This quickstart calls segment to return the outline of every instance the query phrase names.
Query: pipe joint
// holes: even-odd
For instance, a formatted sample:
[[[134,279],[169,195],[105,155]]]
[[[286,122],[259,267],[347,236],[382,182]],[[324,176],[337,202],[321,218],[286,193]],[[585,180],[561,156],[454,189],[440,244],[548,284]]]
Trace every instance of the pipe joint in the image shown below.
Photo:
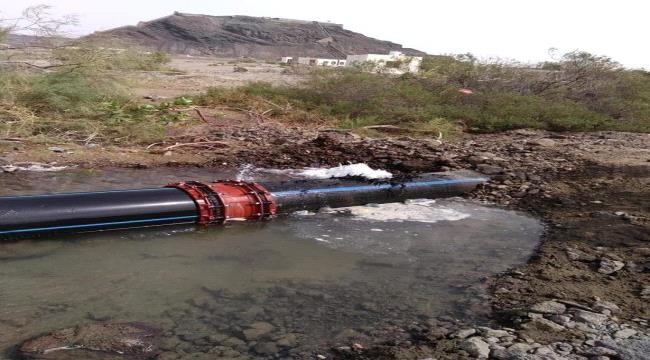
[[[196,204],[199,215],[196,223],[203,225],[215,223],[221,223],[231,220],[261,220],[277,214],[277,206],[270,192],[258,183],[237,181],[216,181],[208,184],[194,181],[167,184],[167,187],[173,187],[182,190],[189,195]]]

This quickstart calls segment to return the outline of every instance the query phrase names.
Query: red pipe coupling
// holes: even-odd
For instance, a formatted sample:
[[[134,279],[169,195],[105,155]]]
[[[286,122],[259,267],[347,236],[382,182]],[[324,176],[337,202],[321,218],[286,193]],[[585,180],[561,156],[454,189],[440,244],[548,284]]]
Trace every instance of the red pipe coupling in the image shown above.
[[[231,220],[262,220],[277,213],[277,206],[270,192],[258,183],[226,180],[207,183],[192,181],[167,184],[167,187],[173,187],[184,191],[192,198],[196,205],[199,214],[197,223],[202,225],[214,223],[221,223]]]

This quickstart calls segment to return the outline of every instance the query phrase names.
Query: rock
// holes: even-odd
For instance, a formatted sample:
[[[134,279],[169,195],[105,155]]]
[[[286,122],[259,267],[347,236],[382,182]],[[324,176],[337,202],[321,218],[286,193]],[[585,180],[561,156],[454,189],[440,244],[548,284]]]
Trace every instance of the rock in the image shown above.
[[[1,168],[3,172],[9,173],[13,173],[19,170],[20,169],[16,166],[10,165],[2,165],[4,166],[0,166],[0,170]]]
[[[467,339],[460,343],[460,348],[468,353],[475,358],[479,358],[484,359],[489,357],[490,351],[489,345],[479,337],[475,336]]]
[[[619,306],[612,302],[604,301],[596,301],[592,306],[593,309],[600,312],[609,311],[609,313],[620,313],[621,310]]]
[[[650,286],[645,286],[641,289],[640,294],[642,296],[650,296]]]
[[[297,344],[297,336],[294,334],[288,334],[276,341],[276,345],[282,347],[295,347]]]
[[[600,265],[598,271],[600,273],[609,275],[614,273],[622,269],[625,265],[625,263],[621,261],[609,259],[610,258],[602,258],[600,261]]]
[[[524,343],[516,343],[507,348],[508,352],[523,353],[527,353],[527,352],[532,350],[532,346],[530,344]]]
[[[552,331],[561,331],[565,329],[565,327],[547,319],[543,318],[535,318],[530,321],[521,325],[522,328],[528,330]]]
[[[63,153],[67,150],[63,149],[65,148],[54,146],[50,147],[48,147],[48,150],[53,152],[56,153]]]
[[[624,329],[616,331],[613,335],[614,338],[619,339],[626,339],[638,333],[637,332],[637,331],[633,329],[629,328],[625,329]]]
[[[584,310],[576,310],[574,314],[574,320],[577,321],[588,324],[597,325],[601,325],[608,319],[607,315],[596,313]]]
[[[650,352],[650,337],[646,336],[640,339],[631,339],[623,340],[617,343],[611,344],[615,346],[609,347],[616,351],[618,355],[618,358],[628,360],[648,360]]]
[[[553,349],[547,346],[542,346],[535,349],[535,354],[540,355],[555,355],[555,353]]]
[[[359,307],[363,310],[371,312],[376,312],[380,309],[378,307],[375,303],[369,302],[363,302],[359,304]]]
[[[545,314],[555,314],[559,315],[564,313],[566,311],[566,307],[564,304],[553,301],[543,301],[545,302],[538,303],[531,306],[530,311]]]
[[[160,330],[141,323],[106,323],[104,324],[86,324],[60,330],[24,342],[19,348],[19,352],[23,357],[30,358],[52,359],[60,358],[63,351],[68,358],[96,358],[91,353],[109,354],[114,356],[122,354],[134,357],[154,357],[158,352],[158,346]]]
[[[442,327],[435,327],[430,329],[428,335],[430,338],[438,340],[438,339],[442,339],[448,336],[450,332],[450,330],[449,329]]]
[[[485,336],[488,337],[492,337],[499,338],[511,335],[507,331],[503,330],[493,329],[486,329],[484,333]]]
[[[573,349],[573,347],[571,344],[563,342],[558,342],[551,344],[551,345],[555,352],[561,355],[567,355],[571,353]]]
[[[591,356],[616,356],[617,352],[614,350],[606,347],[596,346],[594,347],[588,348],[582,351],[581,354]]]
[[[502,168],[498,166],[486,164],[478,164],[476,167],[477,170],[482,173],[488,175],[495,175],[499,174],[503,172],[503,168]]]
[[[248,329],[244,330],[243,333],[244,337],[247,341],[256,340],[265,336],[272,332],[275,327],[269,323],[263,322],[257,322],[250,325]]]
[[[270,355],[274,354],[278,352],[278,349],[275,343],[271,342],[261,342],[254,346],[254,351],[259,354],[266,355]]]
[[[227,346],[231,348],[239,350],[243,350],[247,349],[246,343],[242,340],[235,337],[230,337],[222,341],[222,345]]]
[[[537,139],[529,141],[529,144],[544,147],[552,147],[556,145],[556,143],[554,140],[546,138],[540,138],[542,139]]]
[[[533,349],[529,344],[522,343],[518,343],[512,345],[504,350],[501,349],[495,350],[491,353],[491,357],[496,359],[503,360],[539,360],[541,356],[529,354],[527,353]]]
[[[549,317],[550,320],[558,324],[563,326],[567,326],[571,321],[571,317],[566,315],[553,315]]]
[[[580,250],[571,248],[567,248],[566,250],[567,256],[570,260],[577,261],[589,262],[596,261],[597,257]]]
[[[452,337],[457,337],[455,338],[463,339],[475,334],[476,334],[477,331],[475,329],[469,328],[471,329],[463,329],[459,330],[453,334],[452,333]]]

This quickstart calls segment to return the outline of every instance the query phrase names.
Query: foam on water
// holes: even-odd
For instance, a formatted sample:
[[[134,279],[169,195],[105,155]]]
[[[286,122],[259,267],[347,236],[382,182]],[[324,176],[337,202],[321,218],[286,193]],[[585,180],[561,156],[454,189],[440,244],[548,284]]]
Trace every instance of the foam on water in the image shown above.
[[[441,221],[458,221],[469,217],[471,215],[452,208],[437,204],[435,200],[425,199],[418,199],[416,200],[410,200],[403,203],[371,204],[373,205],[347,207],[329,211],[349,213],[357,220],[365,220],[387,222],[403,222],[408,221],[412,222],[435,223]]]
[[[361,177],[368,179],[388,179],[392,177],[391,173],[385,170],[377,169],[373,169],[364,163],[357,163],[355,164],[341,165],[329,168],[315,168],[293,169],[277,169],[257,168],[249,164],[240,167],[239,172],[236,176],[237,180],[252,181],[256,180],[258,177],[270,174],[278,176],[283,176],[293,178],[324,179],[348,177],[348,176]]]

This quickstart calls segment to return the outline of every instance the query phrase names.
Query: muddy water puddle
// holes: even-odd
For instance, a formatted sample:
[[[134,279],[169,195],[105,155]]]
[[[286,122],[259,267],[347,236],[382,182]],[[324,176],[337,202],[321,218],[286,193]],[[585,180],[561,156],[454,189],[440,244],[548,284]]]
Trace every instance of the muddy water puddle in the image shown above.
[[[479,319],[490,311],[483,302],[485,277],[526,261],[535,247],[543,230],[537,219],[455,198],[433,201],[414,201],[403,204],[372,205],[315,213],[297,213],[261,223],[237,223],[222,227],[195,229],[191,227],[151,229],[16,242],[0,244],[0,347],[5,350],[34,335],[81,323],[115,321],[138,321],[156,325],[164,330],[162,350],[182,357],[204,352],[219,357],[287,355],[362,336],[369,328],[406,325],[410,322],[440,315]],[[168,182],[191,179],[207,180],[236,177],[237,171],[217,173],[206,169],[117,169],[102,171],[72,170],[53,173],[20,173],[0,176],[3,195],[67,191],[82,191],[157,186]],[[276,179],[282,175],[262,173],[250,175],[260,179]]]

